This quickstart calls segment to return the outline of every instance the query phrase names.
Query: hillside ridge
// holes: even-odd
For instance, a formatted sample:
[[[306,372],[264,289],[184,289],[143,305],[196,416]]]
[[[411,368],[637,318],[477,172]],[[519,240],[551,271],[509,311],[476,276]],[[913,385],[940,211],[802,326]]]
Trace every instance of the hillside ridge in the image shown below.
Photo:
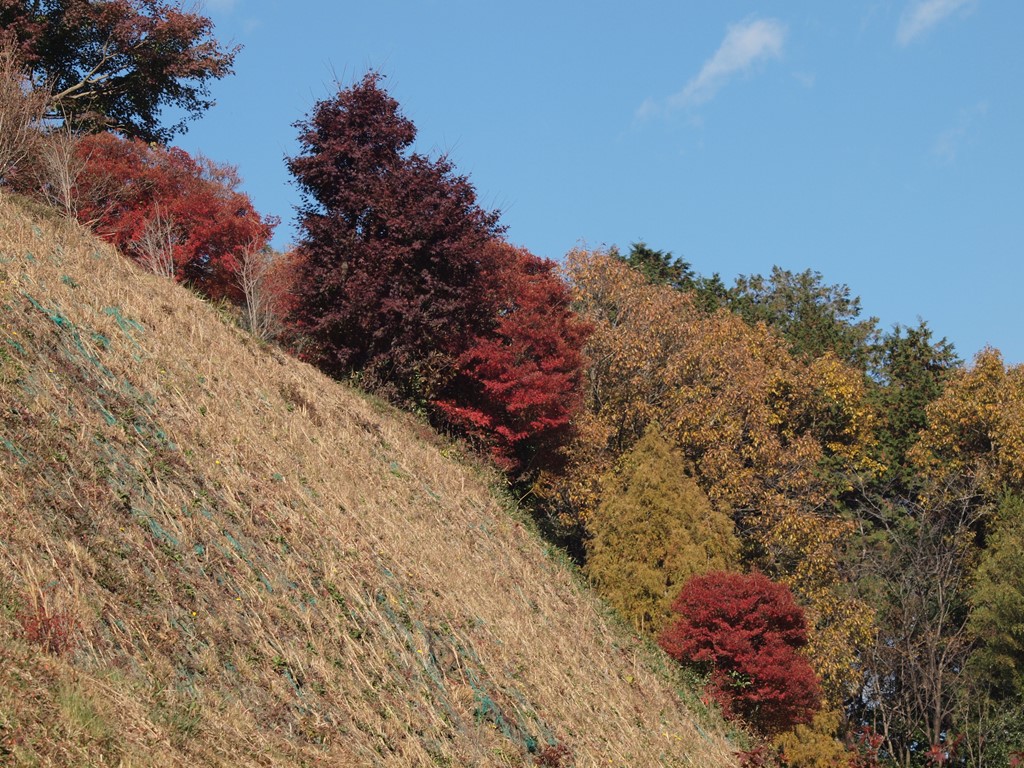
[[[493,476],[456,460],[428,429],[242,333],[218,315],[216,308],[169,281],[147,275],[85,231],[0,193],[0,703],[0,762],[30,765],[372,765],[725,766],[735,762],[721,722],[705,711],[696,722],[665,671],[652,671],[664,658],[629,636],[514,512],[492,493]]]

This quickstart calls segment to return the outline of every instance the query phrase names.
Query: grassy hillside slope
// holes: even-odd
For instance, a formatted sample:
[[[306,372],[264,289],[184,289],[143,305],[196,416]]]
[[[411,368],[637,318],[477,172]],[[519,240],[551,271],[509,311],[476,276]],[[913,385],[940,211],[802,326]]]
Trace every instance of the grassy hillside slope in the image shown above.
[[[215,309],[170,282],[144,274],[79,228],[33,213],[0,194],[0,764],[161,766],[484,765],[732,765],[731,750],[708,715],[698,727],[662,674],[648,670],[657,659],[608,622],[596,601],[488,489],[488,474],[448,458],[425,429],[272,349],[263,348],[219,317]]]

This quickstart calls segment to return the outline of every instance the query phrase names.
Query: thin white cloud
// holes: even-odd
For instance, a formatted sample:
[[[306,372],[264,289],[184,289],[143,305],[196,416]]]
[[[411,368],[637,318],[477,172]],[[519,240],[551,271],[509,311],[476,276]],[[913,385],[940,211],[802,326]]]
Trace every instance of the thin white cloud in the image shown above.
[[[896,36],[898,43],[904,47],[953,14],[962,10],[968,13],[978,0],[914,0],[905,10],[901,17]]]
[[[932,144],[932,153],[947,163],[951,163],[955,161],[960,150],[965,143],[969,141],[977,125],[986,115],[988,108],[988,103],[983,101],[961,111],[956,122],[952,126],[941,132]]]
[[[668,106],[676,108],[697,105],[708,101],[735,75],[748,70],[760,60],[781,57],[786,35],[786,25],[774,19],[754,19],[729,26],[722,42],[711,58],[706,61],[698,74],[688,82],[682,90],[667,99]]]
[[[644,120],[653,117],[661,112],[661,107],[655,99],[647,98],[637,109],[634,116],[639,120]]]
[[[800,71],[796,71],[792,73],[795,80],[802,86],[809,89],[814,87],[816,80],[816,75],[812,73]]]

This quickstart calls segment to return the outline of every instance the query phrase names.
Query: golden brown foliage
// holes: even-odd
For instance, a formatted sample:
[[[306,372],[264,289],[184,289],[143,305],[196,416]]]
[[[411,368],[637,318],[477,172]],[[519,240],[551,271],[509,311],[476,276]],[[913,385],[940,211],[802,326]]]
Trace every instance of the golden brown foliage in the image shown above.
[[[621,261],[604,253],[575,250],[567,256],[566,269],[579,312],[596,328],[586,351],[593,363],[585,384],[585,404],[567,477],[551,484],[548,496],[562,500],[562,511],[587,526],[601,503],[601,479],[653,421],[662,425],[667,439],[694,470],[694,476],[715,507],[732,513],[755,558],[754,564],[790,586],[807,608],[814,627],[811,637],[812,656],[829,700],[838,703],[853,680],[853,649],[870,634],[871,611],[842,594],[838,561],[852,528],[826,511],[837,489],[834,478],[878,469],[868,458],[874,420],[861,374],[829,354],[809,362],[794,360],[782,338],[762,323],[751,326],[724,309],[710,315],[697,310],[686,293],[651,284]]]
[[[596,502],[596,478],[604,474],[621,454],[639,439],[650,422],[659,421],[687,459],[695,463],[702,484],[713,501],[726,504],[739,515],[769,514],[792,506],[796,498],[805,509],[823,504],[832,489],[818,469],[826,459],[846,471],[864,470],[873,421],[861,375],[829,354],[808,364],[794,360],[779,337],[762,323],[752,327],[725,310],[710,315],[696,310],[687,294],[650,284],[621,261],[599,252],[574,251],[568,255],[566,268],[579,312],[596,327],[587,349],[592,361],[586,384],[586,411],[580,418],[575,465],[567,491],[573,507],[585,518]]]
[[[1024,489],[1024,365],[1006,367],[999,352],[988,347],[976,356],[973,366],[952,374],[942,395],[927,407],[928,425],[910,454],[912,460],[940,488],[951,488],[966,483],[984,494],[990,500],[998,497],[1001,488]]]
[[[847,768],[849,755],[843,743],[836,738],[842,718],[840,711],[832,709],[822,709],[814,717],[811,723],[798,725],[777,737],[773,743],[782,752],[784,765],[790,768]]]

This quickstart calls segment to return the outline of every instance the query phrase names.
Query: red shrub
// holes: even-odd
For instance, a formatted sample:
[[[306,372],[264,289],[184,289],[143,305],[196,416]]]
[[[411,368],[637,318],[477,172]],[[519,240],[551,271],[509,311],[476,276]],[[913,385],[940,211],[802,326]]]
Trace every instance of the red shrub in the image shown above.
[[[434,404],[450,422],[485,445],[497,464],[510,472],[549,467],[558,460],[559,449],[568,439],[571,420],[581,402],[582,348],[589,334],[589,328],[570,308],[571,297],[567,287],[554,271],[555,263],[496,240],[487,249],[488,278],[495,296],[496,311],[490,326],[483,329],[457,363],[458,374]]]
[[[820,704],[820,690],[814,671],[797,649],[806,644],[806,627],[802,610],[795,602],[789,589],[759,574],[715,572],[693,578],[686,583],[672,607],[680,617],[666,629],[658,642],[676,660],[706,667],[711,673],[710,691],[728,715],[739,716],[765,734],[777,733],[799,723],[808,723]]]
[[[20,612],[17,617],[22,628],[23,636],[27,641],[34,643],[53,655],[60,655],[72,650],[75,642],[74,634],[78,627],[76,619],[66,612],[48,612],[42,605],[33,609]]]
[[[847,750],[850,754],[848,768],[881,768],[882,764],[881,752],[884,738],[870,727],[864,726],[855,731],[847,740]]]
[[[567,745],[560,743],[552,745],[548,745],[541,749],[535,757],[536,764],[545,768],[566,768],[573,762],[573,752]]]
[[[247,195],[236,190],[240,181],[234,169],[200,157],[193,157],[179,148],[150,145],[135,139],[121,139],[109,133],[83,137],[78,150],[85,159],[85,167],[78,179],[79,219],[92,225],[99,235],[118,246],[124,253],[142,262],[148,259],[146,241],[158,238],[168,245],[171,272],[178,280],[186,282],[211,298],[241,299],[236,274],[243,255],[266,245],[276,221],[260,217]]]

